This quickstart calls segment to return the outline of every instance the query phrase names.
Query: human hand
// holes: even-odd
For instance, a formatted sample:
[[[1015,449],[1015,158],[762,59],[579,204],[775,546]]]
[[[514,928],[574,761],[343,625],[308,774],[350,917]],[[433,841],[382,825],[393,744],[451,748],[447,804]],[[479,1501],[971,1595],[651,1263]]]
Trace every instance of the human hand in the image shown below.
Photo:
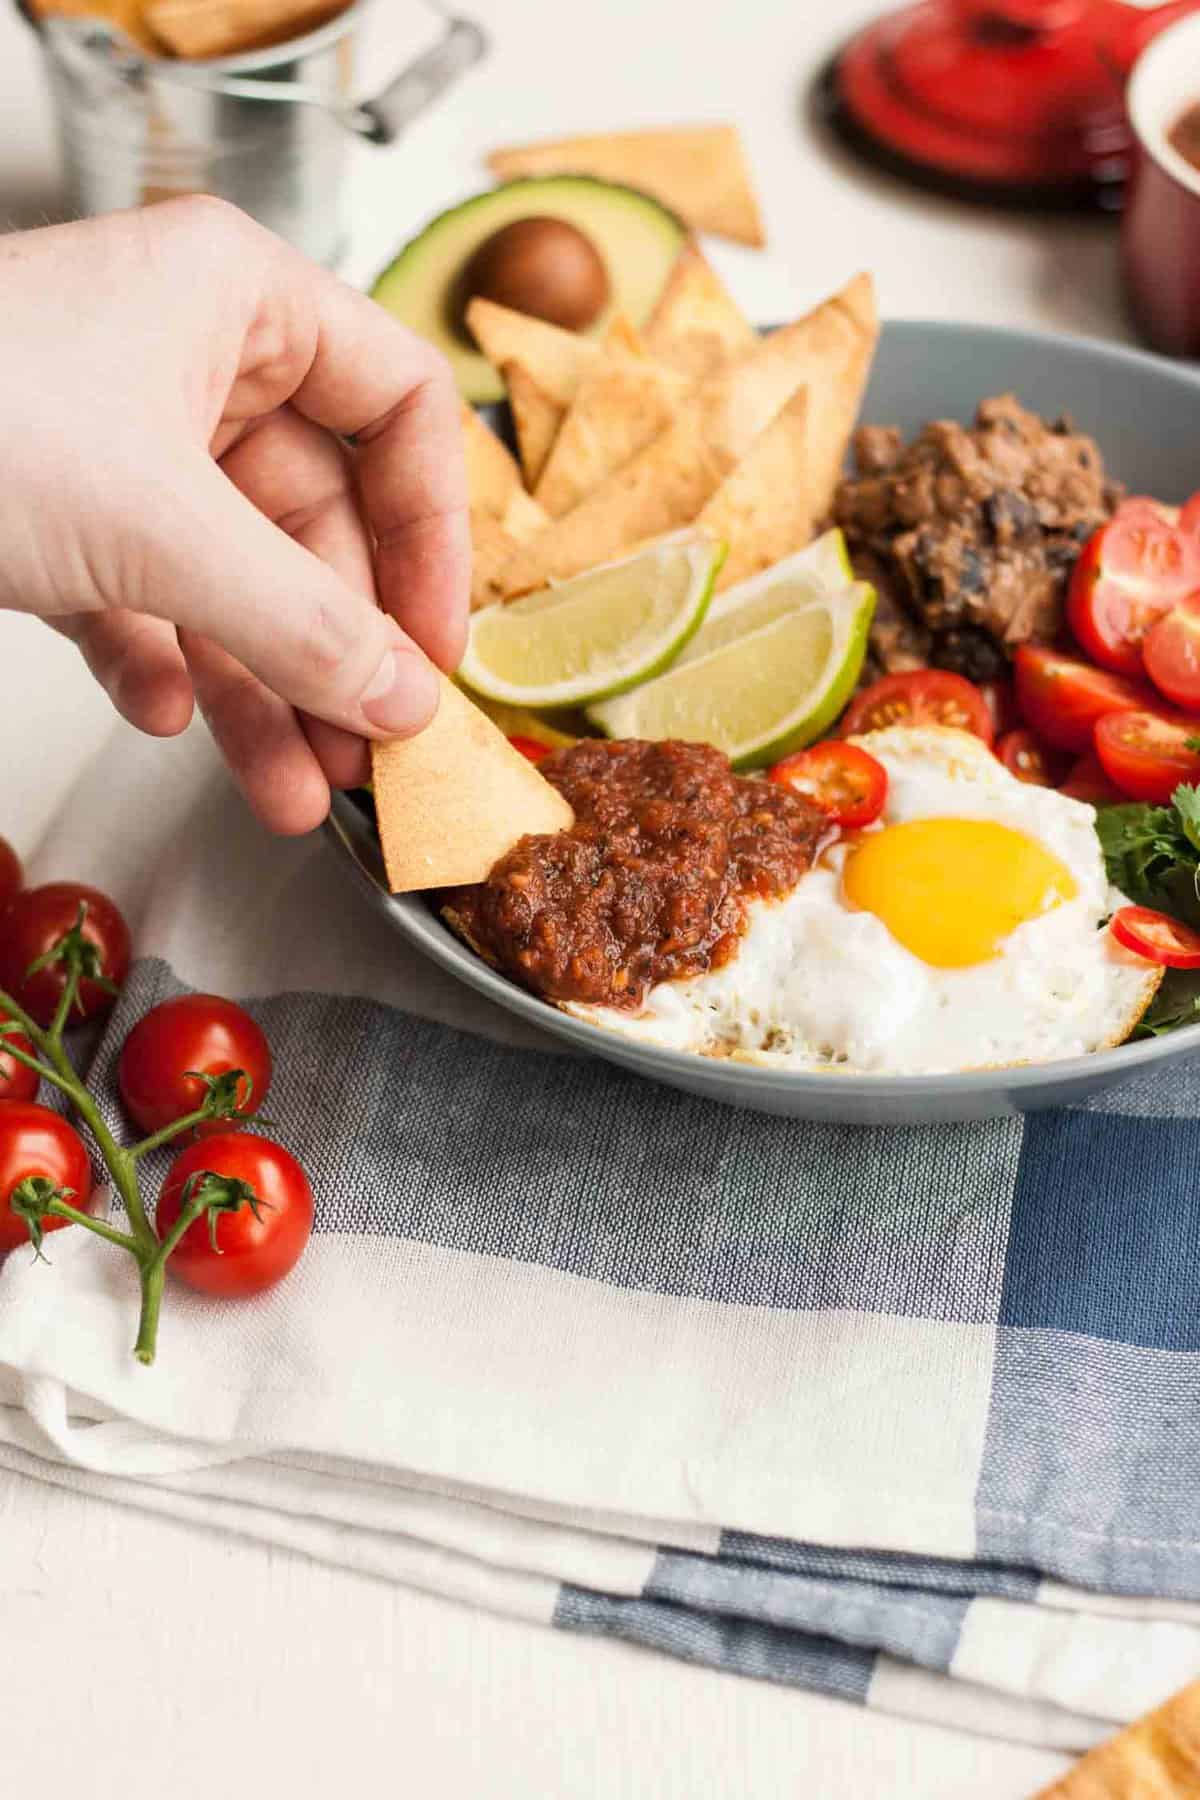
[[[141,730],[167,737],[185,729],[196,701],[253,809],[275,831],[304,832],[324,818],[331,786],[353,786],[367,776],[366,738],[406,735],[426,725],[438,701],[433,663],[451,671],[464,648],[470,552],[457,397],[443,359],[377,307],[222,202],[200,197],[0,239],[0,462],[7,474],[0,516],[0,607],[35,613],[74,640],[121,713]]]

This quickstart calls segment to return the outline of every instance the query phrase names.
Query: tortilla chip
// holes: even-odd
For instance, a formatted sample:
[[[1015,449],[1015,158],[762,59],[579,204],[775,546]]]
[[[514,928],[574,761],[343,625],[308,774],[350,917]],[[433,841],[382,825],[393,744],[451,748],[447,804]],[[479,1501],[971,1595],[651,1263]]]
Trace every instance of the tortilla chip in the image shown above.
[[[471,513],[471,612],[477,612],[481,606],[490,606],[496,597],[495,587],[500,574],[521,548],[520,540],[504,527],[494,513],[479,512],[473,509]]]
[[[657,364],[642,351],[636,333],[620,319],[605,339],[605,352],[581,383],[566,414],[536,490],[536,498],[552,518],[561,516],[668,427],[689,384],[686,378]],[[631,353],[630,344],[638,345],[637,353]]]
[[[513,493],[520,491],[522,486],[520,470],[507,448],[474,409],[464,403],[461,409],[470,508],[498,517],[503,514]]]
[[[761,248],[766,237],[738,131],[731,124],[575,137],[495,150],[486,161],[500,181],[527,176],[586,175],[639,188],[670,208],[692,229],[711,232]]]
[[[530,490],[536,487],[559,430],[565,409],[545,391],[521,363],[509,360],[503,364],[501,370],[506,387],[526,485]]]
[[[731,470],[800,387],[811,385],[823,394],[815,426],[810,413],[809,454],[824,483],[832,426],[838,422],[832,396],[863,379],[877,329],[869,277],[859,277],[799,321],[776,330],[731,365],[705,378],[682,400],[674,422],[502,568],[494,589],[497,598],[510,598],[618,556],[631,545],[693,521]]]
[[[762,433],[697,516],[696,524],[730,546],[715,586],[718,592],[755,574],[800,549],[810,541],[819,515],[806,479],[809,460],[809,388],[800,388]]]
[[[603,351],[620,351],[632,356],[644,357],[648,354],[647,347],[642,337],[627,314],[618,312],[613,314],[608,323],[601,342]]]
[[[519,488],[511,497],[501,522],[505,530],[517,542],[525,542],[534,537],[549,524],[549,516],[534,497]]]
[[[1157,1709],[1085,1755],[1063,1778],[1040,1791],[1034,1800],[1193,1800],[1200,1791],[1200,1682],[1193,1682]]]
[[[816,519],[826,517],[832,506],[835,490],[842,473],[848,445],[859,414],[879,334],[879,322],[871,276],[860,273],[836,297],[842,310],[842,327],[854,335],[852,343],[842,356],[832,357],[825,380],[813,379],[810,390],[809,433],[809,461],[806,483]]]
[[[597,342],[477,296],[466,308],[466,323],[487,359],[499,370],[508,362],[519,362],[546,395],[563,408],[569,405],[582,377],[602,352]]]
[[[810,450],[824,471],[832,456],[831,436],[849,410],[855,413],[879,330],[870,276],[860,275],[796,322],[774,331],[731,367],[723,379],[721,372],[703,382],[697,392],[711,395],[709,430],[737,459],[746,453],[754,439],[799,386],[810,387]],[[843,441],[838,450],[838,465],[845,447]],[[813,398],[819,398],[820,406],[813,410]]]
[[[376,810],[389,887],[395,893],[468,884],[484,880],[493,866],[525,833],[557,832],[573,823],[569,804],[452,681],[442,676],[439,708],[431,724],[416,736],[372,745],[372,773]]]
[[[668,428],[529,544],[520,548],[499,571],[489,590],[492,598],[508,600],[621,555],[629,547],[659,536],[694,518],[727,473],[731,463],[712,447],[695,416],[681,414]]]
[[[658,361],[697,379],[751,348],[757,338],[754,330],[703,255],[694,240],[681,250],[645,329],[646,346]]]
[[[519,487],[512,495],[502,517],[473,509],[470,518],[472,552],[471,611],[492,603],[496,600],[495,583],[500,572],[519,551],[522,545],[538,535],[549,523],[548,516],[535,500]]]

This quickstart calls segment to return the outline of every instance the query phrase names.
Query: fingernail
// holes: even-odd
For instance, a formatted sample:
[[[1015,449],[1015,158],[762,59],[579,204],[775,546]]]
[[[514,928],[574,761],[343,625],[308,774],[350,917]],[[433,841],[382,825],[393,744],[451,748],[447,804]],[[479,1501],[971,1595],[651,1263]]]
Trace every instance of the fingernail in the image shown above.
[[[361,710],[368,721],[379,729],[399,735],[411,734],[427,724],[437,707],[439,690],[437,676],[432,666],[416,654],[390,650],[384,657],[373,678],[360,697]]]

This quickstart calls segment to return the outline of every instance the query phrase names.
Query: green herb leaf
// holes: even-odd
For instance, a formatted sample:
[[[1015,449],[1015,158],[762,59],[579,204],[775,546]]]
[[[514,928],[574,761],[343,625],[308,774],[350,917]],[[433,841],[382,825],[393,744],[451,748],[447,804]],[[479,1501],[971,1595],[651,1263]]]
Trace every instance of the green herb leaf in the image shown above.
[[[1156,909],[1193,926],[1200,927],[1200,787],[1183,784],[1175,788],[1170,805],[1124,804],[1098,810],[1096,825],[1110,880],[1130,901]],[[1132,1035],[1136,1039],[1158,1036],[1200,1022],[1200,971],[1167,970],[1153,1002]]]
[[[1167,970],[1155,998],[1132,1035],[1136,1039],[1164,1035],[1185,1026],[1200,1023],[1200,971]]]
[[[1200,854],[1200,786],[1181,784],[1173,791],[1172,804],[1179,819],[1184,834],[1195,850]],[[1196,747],[1200,749],[1200,739],[1194,741]]]
[[[1154,907],[1194,922],[1197,915],[1196,878],[1200,868],[1200,792],[1181,786],[1175,793],[1182,802],[1182,810],[1174,802],[1166,807],[1132,803],[1099,809],[1095,823],[1110,880],[1132,902]]]

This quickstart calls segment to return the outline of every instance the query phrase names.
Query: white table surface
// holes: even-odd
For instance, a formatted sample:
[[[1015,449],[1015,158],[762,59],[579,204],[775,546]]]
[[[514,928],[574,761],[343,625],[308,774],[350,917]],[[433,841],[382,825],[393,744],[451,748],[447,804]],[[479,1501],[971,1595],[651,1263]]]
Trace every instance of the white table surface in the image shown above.
[[[118,1797],[357,1793],[508,1797],[649,1797],[886,1795],[891,1800],[1018,1800],[1060,1772],[1064,1758],[865,1714],[848,1706],[684,1666],[612,1643],[554,1634],[118,1509],[0,1478],[0,1614],[7,1653],[0,1697],[5,1792]],[[473,0],[470,10],[494,33],[492,57],[392,151],[356,151],[350,275],[368,276],[421,219],[482,183],[479,155],[488,145],[556,132],[731,117],[743,127],[762,190],[772,246],[765,256],[717,245],[713,254],[750,313],[766,320],[793,315],[863,264],[877,272],[885,314],[1014,322],[1124,336],[1108,225],[999,218],[913,195],[822,150],[803,118],[803,81],[838,35],[877,10],[875,2],[749,0],[710,10],[663,0],[548,7],[545,0]],[[107,729],[107,709],[65,644],[27,619],[0,615],[4,700],[0,713],[0,829],[28,851],[66,781]],[[0,226],[38,223],[59,204],[52,129],[32,35],[0,0]]]

